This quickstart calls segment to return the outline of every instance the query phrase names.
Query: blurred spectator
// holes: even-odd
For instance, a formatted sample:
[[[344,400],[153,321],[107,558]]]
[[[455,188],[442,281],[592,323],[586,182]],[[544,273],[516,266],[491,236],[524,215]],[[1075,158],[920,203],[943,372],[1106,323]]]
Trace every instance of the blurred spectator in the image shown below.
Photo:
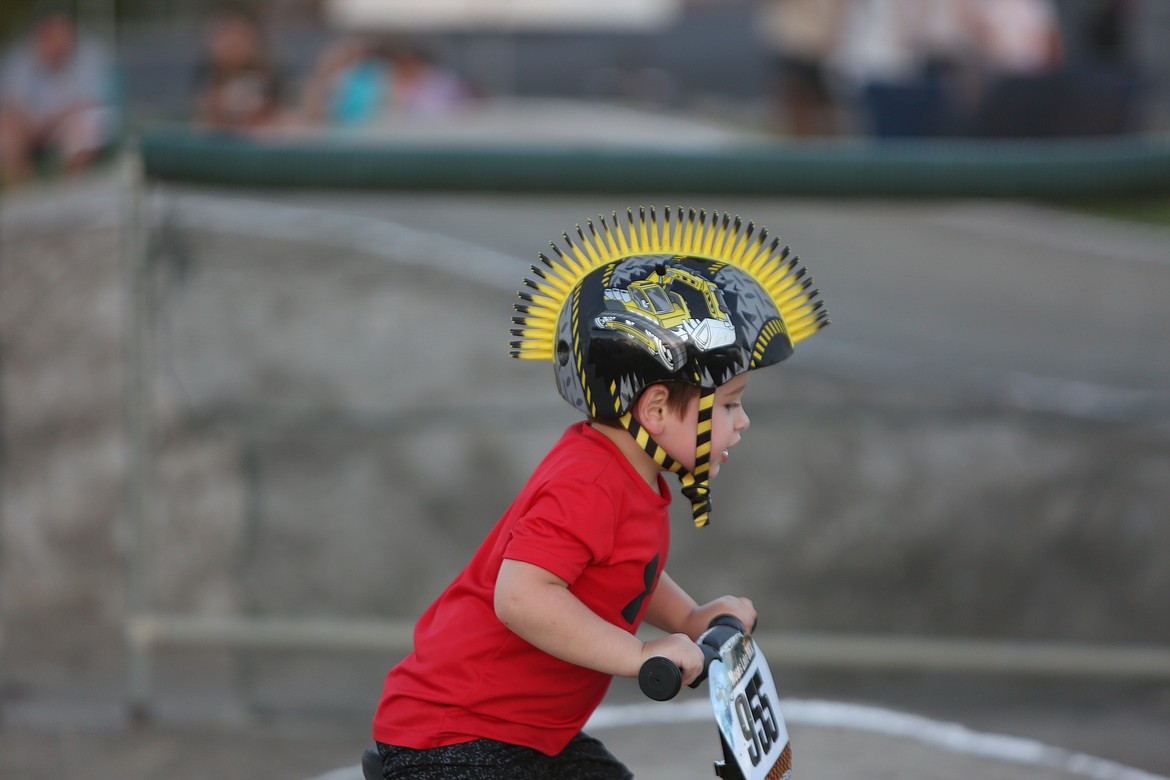
[[[1021,75],[1026,76],[1051,73],[1060,69],[1064,61],[1064,47],[1056,8],[1052,0],[980,0],[975,6],[975,19],[977,26],[977,42],[986,64],[994,75]]]
[[[929,75],[928,68],[932,56],[937,63],[951,54],[928,50],[925,24],[932,12],[941,9],[933,0],[851,0],[836,57],[838,65],[852,88],[867,130],[878,137],[916,137],[943,134],[950,115],[950,96],[946,93],[944,80]],[[935,45],[941,45],[942,39],[936,37]]]
[[[795,136],[815,136],[836,134],[839,124],[838,111],[827,62],[838,44],[846,10],[845,0],[767,0],[762,4],[758,27],[772,55],[775,70],[776,100],[781,120]]]
[[[404,43],[393,47],[390,55],[393,67],[392,80],[391,110],[393,114],[417,118],[431,118],[446,115],[465,104],[471,95],[466,83],[453,72],[436,64],[430,55],[418,46]]]
[[[305,91],[303,112],[308,121],[342,127],[351,127],[387,119],[442,117],[463,105],[471,94],[462,80],[452,72],[435,64],[420,48],[408,43],[353,38],[344,40],[326,49],[316,64]]]
[[[219,13],[213,18],[205,40],[205,51],[196,75],[196,120],[201,126],[217,130],[246,133],[262,132],[276,127],[282,119],[283,76],[267,51],[259,22],[244,11],[230,10]]]
[[[920,51],[922,72],[928,93],[934,95],[929,123],[930,134],[949,136],[965,133],[979,97],[981,83],[979,58],[975,39],[977,0],[934,0],[919,3],[915,13],[917,24],[916,37]]]
[[[1067,117],[1063,97],[1068,93],[1070,85],[1063,72],[1065,52],[1057,10],[1052,0],[979,0],[975,17],[976,42],[985,70],[986,88],[972,126],[975,135],[1001,137],[1052,137],[1066,134],[1067,130],[1063,123]]]
[[[307,120],[314,124],[323,122],[330,125],[353,126],[384,118],[389,105],[392,71],[390,57],[385,47],[375,41],[364,39],[347,39],[328,48],[319,59],[306,86],[303,111]]]
[[[69,13],[62,7],[52,6],[38,14],[28,38],[19,42],[7,58],[0,76],[0,160],[6,185],[15,185],[28,180],[40,160],[59,160],[68,172],[78,172],[87,168],[99,153],[113,143],[116,130],[115,86],[112,67],[104,49],[79,31]]]

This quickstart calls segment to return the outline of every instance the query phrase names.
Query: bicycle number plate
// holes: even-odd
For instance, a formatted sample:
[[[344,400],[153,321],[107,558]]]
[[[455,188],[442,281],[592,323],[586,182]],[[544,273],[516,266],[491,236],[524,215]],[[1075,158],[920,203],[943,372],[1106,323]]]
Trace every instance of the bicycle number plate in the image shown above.
[[[737,633],[720,648],[720,659],[711,663],[709,675],[709,692],[719,728],[732,752],[745,780],[786,780],[791,778],[791,752],[788,733],[778,706],[778,699],[769,667],[754,640]]]

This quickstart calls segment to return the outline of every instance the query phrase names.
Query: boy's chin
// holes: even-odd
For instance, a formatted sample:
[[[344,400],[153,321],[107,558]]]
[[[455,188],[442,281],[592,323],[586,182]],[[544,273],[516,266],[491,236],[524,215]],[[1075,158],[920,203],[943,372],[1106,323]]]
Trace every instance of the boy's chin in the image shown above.
[[[725,450],[716,457],[711,460],[709,467],[709,477],[714,478],[721,470],[728,457],[727,451]]]

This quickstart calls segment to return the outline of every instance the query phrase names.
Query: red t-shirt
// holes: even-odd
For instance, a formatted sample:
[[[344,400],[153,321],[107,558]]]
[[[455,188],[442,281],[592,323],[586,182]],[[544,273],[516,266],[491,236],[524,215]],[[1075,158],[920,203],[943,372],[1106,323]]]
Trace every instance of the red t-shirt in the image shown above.
[[[486,738],[532,747],[552,756],[560,752],[601,702],[612,676],[557,659],[525,641],[500,622],[494,611],[494,587],[503,558],[536,564],[566,581],[571,592],[601,618],[632,633],[637,629],[666,560],[669,544],[669,489],[660,475],[657,491],[649,486],[612,442],[584,422],[572,425],[539,465],[524,488],[461,573],[420,618],[415,628],[413,652],[389,672],[373,722],[373,738],[382,743],[421,749]]]

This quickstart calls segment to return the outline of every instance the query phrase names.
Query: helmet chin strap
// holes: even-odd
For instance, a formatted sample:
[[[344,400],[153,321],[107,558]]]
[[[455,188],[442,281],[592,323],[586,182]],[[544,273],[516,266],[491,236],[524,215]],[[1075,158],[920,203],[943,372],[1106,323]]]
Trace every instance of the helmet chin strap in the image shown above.
[[[662,467],[678,475],[683,495],[690,500],[694,524],[697,528],[707,525],[710,519],[711,506],[710,487],[710,467],[712,420],[715,393],[715,389],[703,387],[700,394],[696,435],[695,465],[692,471],[688,471],[662,448],[638,422],[631,411],[620,417],[620,422],[647,454]]]

